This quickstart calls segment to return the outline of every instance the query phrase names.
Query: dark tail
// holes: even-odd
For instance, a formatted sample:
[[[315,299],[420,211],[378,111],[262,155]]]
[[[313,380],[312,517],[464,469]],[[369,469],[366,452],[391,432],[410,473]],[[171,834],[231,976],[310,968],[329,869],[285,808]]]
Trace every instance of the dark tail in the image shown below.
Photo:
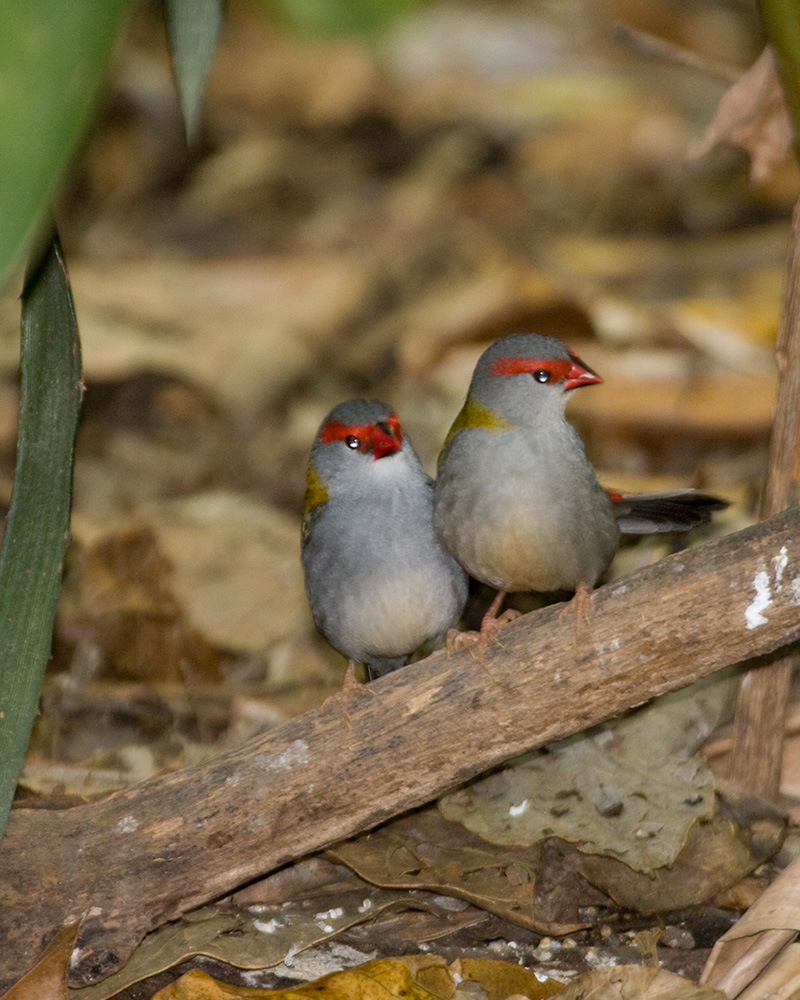
[[[701,491],[688,488],[658,493],[625,494],[610,490],[608,492],[613,503],[620,531],[625,534],[642,534],[677,531],[682,532],[709,521],[715,512],[726,509],[730,502]]]

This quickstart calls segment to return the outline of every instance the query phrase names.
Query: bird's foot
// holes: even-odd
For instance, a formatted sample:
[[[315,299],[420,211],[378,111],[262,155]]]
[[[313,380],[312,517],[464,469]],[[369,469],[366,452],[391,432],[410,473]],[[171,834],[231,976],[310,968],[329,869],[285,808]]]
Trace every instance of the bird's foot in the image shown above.
[[[446,647],[449,655],[455,651],[463,649],[475,649],[475,658],[491,679],[495,680],[488,669],[485,656],[489,643],[493,640],[502,646],[497,636],[502,626],[520,616],[520,612],[513,609],[507,609],[498,616],[497,612],[505,596],[504,592],[499,591],[489,608],[482,618],[480,630],[460,632],[454,628],[448,631],[446,639]]]
[[[576,589],[574,596],[564,606],[558,615],[560,621],[570,615],[574,615],[576,638],[580,631],[590,623],[591,613],[592,587],[582,582]]]
[[[321,708],[323,712],[332,707],[337,707],[348,728],[352,728],[348,711],[348,707],[355,696],[366,690],[371,694],[375,694],[367,686],[361,683],[355,677],[355,661],[349,660],[341,688],[323,701]]]
[[[499,610],[506,595],[506,591],[498,591],[482,619],[478,642],[478,660],[486,670],[485,653],[490,641],[493,640],[502,646],[497,636],[502,626],[520,616],[520,612],[513,609],[507,609],[498,615]]]
[[[456,629],[449,629],[446,638],[446,648],[448,656],[455,652],[467,649],[471,650],[473,657],[495,684],[496,680],[488,668],[485,658],[486,649],[491,637],[499,628],[498,620],[494,619],[496,627],[485,631],[481,630],[460,631]]]
[[[479,640],[480,636],[480,632],[476,630],[462,631],[456,628],[452,628],[447,631],[445,642],[445,647],[448,656],[465,649],[473,647]]]

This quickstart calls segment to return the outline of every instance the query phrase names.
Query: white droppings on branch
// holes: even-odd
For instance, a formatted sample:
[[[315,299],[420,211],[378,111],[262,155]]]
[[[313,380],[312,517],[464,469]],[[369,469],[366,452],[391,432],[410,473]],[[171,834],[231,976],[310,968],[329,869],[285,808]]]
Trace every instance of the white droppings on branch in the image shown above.
[[[774,570],[776,588],[780,590],[783,574],[788,565],[789,559],[786,545],[782,545],[778,555],[772,559]]]
[[[746,626],[749,630],[768,623],[763,613],[772,603],[772,593],[768,573],[763,569],[757,571],[753,580],[753,587],[755,591],[755,596],[745,610]]]
[[[746,628],[752,629],[768,623],[764,613],[773,603],[774,598],[780,595],[791,604],[800,604],[800,574],[784,582],[784,575],[789,565],[789,558],[787,546],[783,545],[776,556],[771,559],[772,580],[764,558],[759,560],[758,569],[753,580],[755,596],[745,610]]]

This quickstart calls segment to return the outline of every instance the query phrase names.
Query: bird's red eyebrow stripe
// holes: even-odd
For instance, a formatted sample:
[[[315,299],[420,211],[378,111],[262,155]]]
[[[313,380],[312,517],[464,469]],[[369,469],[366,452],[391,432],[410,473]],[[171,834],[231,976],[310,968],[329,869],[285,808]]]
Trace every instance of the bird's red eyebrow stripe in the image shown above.
[[[554,359],[538,360],[525,357],[503,356],[494,360],[489,368],[491,376],[513,375],[533,372],[540,370],[545,370],[551,373],[556,380],[563,379],[568,376],[573,367],[573,362],[568,359]]]
[[[370,429],[370,425],[347,425],[338,420],[334,419],[326,423],[321,433],[320,438],[322,442],[329,443],[346,438],[351,435],[358,437],[366,435]]]
[[[375,423],[360,425],[348,425],[334,418],[326,423],[320,435],[320,440],[324,443],[331,443],[338,440],[342,440],[351,435],[362,438],[375,433]],[[377,423],[388,424],[394,437],[402,441],[402,434],[399,417],[393,413],[383,421]]]

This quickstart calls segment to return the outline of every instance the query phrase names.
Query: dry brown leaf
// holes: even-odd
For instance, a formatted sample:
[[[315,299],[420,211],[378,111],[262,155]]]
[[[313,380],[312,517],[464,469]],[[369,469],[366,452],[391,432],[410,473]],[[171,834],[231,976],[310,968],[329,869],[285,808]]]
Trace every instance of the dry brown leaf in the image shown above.
[[[751,155],[751,180],[755,183],[765,182],[788,154],[793,140],[793,130],[776,71],[771,47],[765,47],[758,59],[723,95],[713,119],[702,138],[690,152],[695,157],[705,155],[717,145],[727,143],[738,146]]]
[[[793,941],[800,928],[800,858],[783,871],[733,927],[728,930],[715,944],[703,973],[702,981],[723,990],[730,997],[737,996],[745,987],[759,976],[763,969]],[[787,975],[790,979],[795,973],[794,959],[783,960],[792,965],[792,973]]]
[[[66,977],[79,927],[79,923],[74,923],[62,929],[51,939],[34,967],[3,995],[2,1000],[66,1000]]]
[[[360,924],[377,920],[389,914],[410,914],[419,940],[428,940],[483,921],[487,915],[466,903],[426,893],[379,889],[366,884],[347,868],[313,857],[287,867],[237,893],[232,900],[194,910],[180,920],[167,923],[146,936],[123,967],[100,982],[69,991],[71,1000],[106,1000],[135,983],[155,975],[199,954],[241,969],[264,969],[295,962],[297,955]],[[431,933],[426,936],[421,924]]]
[[[608,897],[595,890],[578,875],[571,861],[564,863],[562,850],[554,842],[527,848],[510,848],[488,843],[459,824],[449,823],[436,808],[431,807],[400,818],[373,831],[329,849],[328,856],[350,867],[366,880],[377,885],[437,891],[451,894],[520,925],[548,935],[567,934],[585,925],[577,916],[580,906],[608,905]]]
[[[706,902],[750,873],[775,850],[784,831],[776,826],[771,839],[765,838],[758,851],[748,848],[728,820],[716,817],[710,822],[695,824],[690,830],[686,844],[674,863],[649,874],[636,873],[628,865],[613,858],[588,855],[554,838],[530,847],[491,844],[459,824],[447,822],[435,808],[415,812],[328,850],[328,857],[343,863],[374,885],[423,889],[449,893],[518,924],[548,935],[562,935],[586,925],[584,907],[616,904],[638,912],[652,913]]]
[[[717,817],[709,823],[697,824],[690,829],[686,844],[673,864],[659,869],[651,876],[636,872],[623,863],[613,859],[575,853],[574,862],[577,871],[592,884],[608,894],[618,905],[639,912],[650,913],[698,905],[709,901],[726,888],[737,883],[751,872],[777,848],[781,834],[776,830],[776,837],[757,853],[748,848],[737,835],[731,823]]]
[[[214,646],[251,654],[259,654],[278,641],[313,629],[304,591],[300,557],[299,519],[266,504],[229,491],[202,492],[185,499],[157,501],[143,507],[142,515],[151,526],[173,567],[170,583],[195,629]]]
[[[186,664],[190,664],[193,677],[215,677],[220,658],[211,645],[189,621],[172,587],[170,562],[153,531],[142,524],[107,532],[87,546],[75,545],[70,551],[56,626],[60,641],[76,650],[92,648],[99,673],[130,679],[183,679]]]
[[[766,996],[777,1000],[787,1000],[800,994],[800,943],[787,944],[758,978],[739,995],[739,1000],[763,1000]]]
[[[363,262],[339,254],[316,257],[226,259],[209,262],[149,259],[99,268],[72,261],[70,271],[76,298],[81,304],[81,330],[88,378],[112,379],[143,370],[170,371],[208,389],[216,398],[240,406],[280,392],[315,362],[330,333],[362,309],[368,278]]]
[[[614,968],[602,968],[593,970],[578,977],[569,984],[559,996],[565,1000],[582,1000],[587,997],[593,1000],[724,1000],[724,995],[716,990],[697,985],[682,977],[663,969],[632,966],[621,966]]]

